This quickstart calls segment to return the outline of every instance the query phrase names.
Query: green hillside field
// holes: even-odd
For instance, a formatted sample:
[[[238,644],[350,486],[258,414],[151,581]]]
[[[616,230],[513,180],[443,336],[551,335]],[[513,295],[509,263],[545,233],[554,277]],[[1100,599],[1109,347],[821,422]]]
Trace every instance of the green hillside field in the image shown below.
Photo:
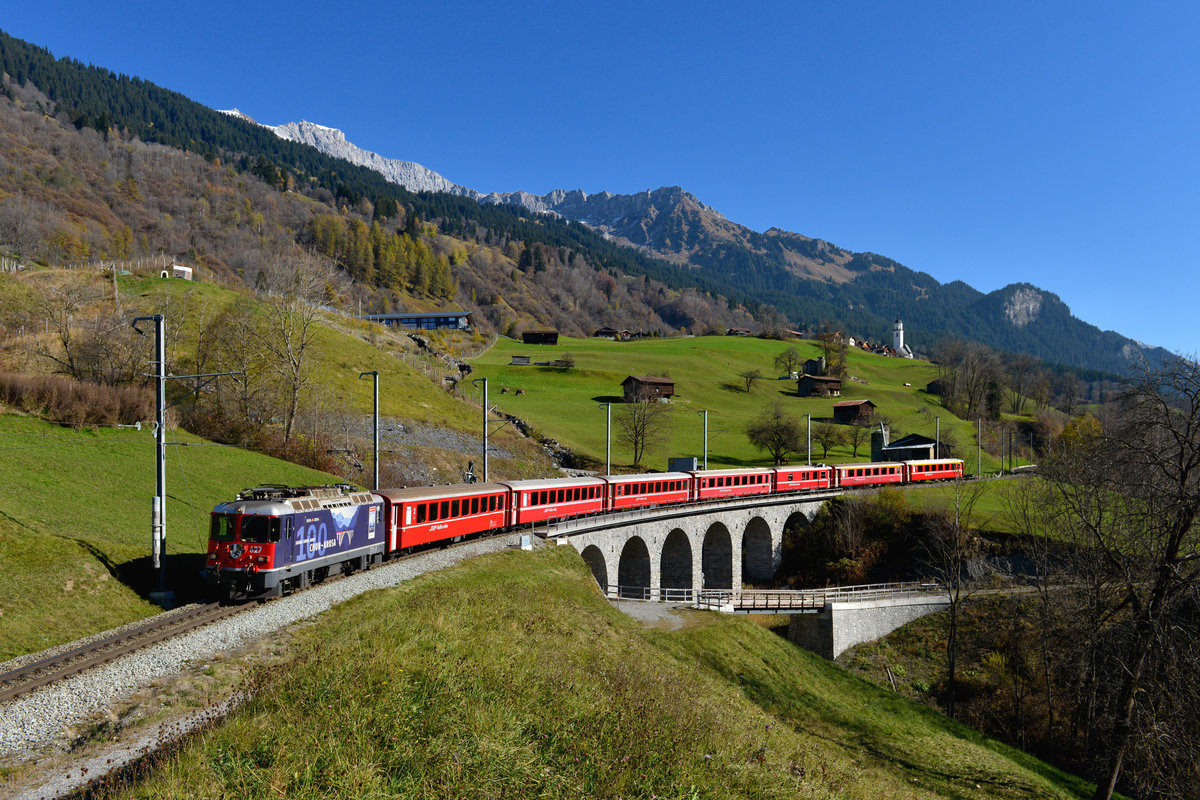
[[[709,410],[709,468],[770,465],[770,457],[750,444],[744,432],[748,423],[776,400],[803,423],[805,413],[815,419],[832,418],[832,404],[839,401],[869,399],[890,423],[893,440],[914,432],[934,437],[939,417],[942,436],[964,448],[969,472],[975,469],[975,422],[957,419],[923,388],[937,377],[937,368],[928,362],[882,357],[855,350],[848,352],[849,373],[840,398],[798,398],[794,381],[780,379],[773,359],[789,346],[795,346],[804,359],[820,356],[819,344],[809,341],[783,342],[746,337],[710,336],[616,342],[600,338],[578,339],[560,337],[558,346],[529,346],[504,337],[473,363],[473,377],[489,377],[489,400],[502,411],[524,418],[539,432],[560,441],[603,467],[605,450],[605,402],[613,402],[613,465],[624,470],[632,468],[629,449],[618,441],[616,418],[621,408],[621,381],[628,376],[662,375],[676,382],[670,436],[663,444],[650,450],[643,463],[648,469],[665,470],[669,456],[703,456],[703,410]],[[574,369],[511,365],[513,355],[529,355],[532,362],[548,362],[568,355],[575,359]],[[848,445],[830,450],[827,462],[867,461],[870,457],[869,438],[854,457]],[[764,377],[747,392],[738,373],[757,368]],[[983,470],[996,469],[996,461],[984,454]],[[821,449],[814,443],[813,461],[820,461]]]
[[[684,610],[673,626],[644,626],[608,605],[573,548],[546,548],[482,557],[389,590],[367,593],[330,611],[292,638],[284,661],[260,673],[257,696],[227,721],[187,741],[128,784],[110,786],[98,796],[141,798],[209,796],[363,797],[716,798],[1069,798],[1089,796],[1089,785],[801,650],[750,619]]]

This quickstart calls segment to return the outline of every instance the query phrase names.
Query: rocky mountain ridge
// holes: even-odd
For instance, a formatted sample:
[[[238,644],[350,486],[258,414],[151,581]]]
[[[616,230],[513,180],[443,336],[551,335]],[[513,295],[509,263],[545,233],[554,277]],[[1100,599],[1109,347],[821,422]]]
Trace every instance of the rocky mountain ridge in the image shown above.
[[[451,182],[439,174],[413,162],[388,159],[351,144],[340,130],[302,121],[270,128],[279,136],[311,145],[322,152],[370,168],[412,191],[446,192],[490,204],[516,206],[537,214],[551,214],[584,223],[608,237],[674,263],[771,304],[799,326],[832,321],[865,337],[887,340],[892,319],[902,316],[913,331],[922,331],[925,349],[946,336],[973,339],[1000,349],[1030,353],[1046,360],[1106,371],[1118,371],[1143,358],[1158,359],[1167,352],[1078,320],[1060,298],[1026,283],[1014,283],[986,295],[958,280],[944,285],[931,276],[874,253],[855,253],[826,241],[774,227],[761,233],[732,221],[678,185],[628,194],[559,189],[540,195],[522,191],[485,193]]]
[[[376,171],[389,180],[415,192],[443,192],[479,200],[483,197],[482,193],[454,183],[438,173],[415,162],[388,158],[357,146],[347,140],[344,133],[338,129],[306,121],[290,122],[276,126],[261,124],[248,115],[235,108],[223,112],[271,130],[280,138],[311,146],[324,153]]]

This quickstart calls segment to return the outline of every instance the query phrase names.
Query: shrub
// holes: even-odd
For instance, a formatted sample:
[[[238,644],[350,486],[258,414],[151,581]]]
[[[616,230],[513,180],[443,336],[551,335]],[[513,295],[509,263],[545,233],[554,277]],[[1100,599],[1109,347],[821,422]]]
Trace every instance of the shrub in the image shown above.
[[[154,415],[154,400],[150,391],[144,388],[127,386],[116,387],[79,381],[61,376],[32,376],[0,373],[0,402],[12,409],[42,416],[50,421],[74,427],[91,426],[111,426],[152,419]]]

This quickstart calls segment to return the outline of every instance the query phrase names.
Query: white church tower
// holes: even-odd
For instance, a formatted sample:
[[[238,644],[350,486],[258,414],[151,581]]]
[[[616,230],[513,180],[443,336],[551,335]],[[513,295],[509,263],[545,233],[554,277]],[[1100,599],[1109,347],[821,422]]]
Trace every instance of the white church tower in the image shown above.
[[[914,356],[911,350],[904,343],[904,338],[903,323],[898,317],[894,324],[894,340],[893,349],[895,350],[897,357],[912,359]]]

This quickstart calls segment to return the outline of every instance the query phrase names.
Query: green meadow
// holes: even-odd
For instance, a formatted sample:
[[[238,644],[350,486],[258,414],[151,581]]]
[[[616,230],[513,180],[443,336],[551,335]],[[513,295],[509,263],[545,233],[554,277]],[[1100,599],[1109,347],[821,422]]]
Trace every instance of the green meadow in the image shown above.
[[[708,459],[710,468],[768,465],[771,459],[750,444],[744,431],[750,421],[777,400],[804,425],[804,414],[815,420],[831,418],[834,401],[870,399],[890,424],[893,440],[914,432],[934,437],[940,419],[941,435],[964,449],[969,472],[975,470],[975,423],[953,417],[925,387],[938,376],[931,363],[875,356],[856,349],[848,353],[848,374],[840,398],[798,398],[795,381],[781,379],[774,357],[792,345],[807,359],[821,355],[819,344],[807,341],[776,341],[745,337],[711,336],[617,342],[597,338],[579,339],[560,337],[558,346],[529,346],[504,337],[473,363],[472,378],[489,378],[489,401],[502,411],[524,418],[541,434],[558,440],[603,466],[605,454],[605,403],[613,403],[612,457],[614,468],[631,469],[629,448],[619,442],[617,419],[621,409],[622,381],[629,375],[668,377],[676,383],[669,434],[660,445],[651,448],[643,462],[648,469],[666,470],[668,457],[704,457],[703,411],[709,411]],[[825,460],[830,463],[870,460],[869,437],[854,455],[849,444],[833,448]],[[513,366],[513,355],[529,356],[532,362],[549,362],[569,354],[575,360],[574,368]],[[746,391],[740,372],[757,369],[765,376]],[[821,461],[821,447],[813,442],[813,461]],[[985,455],[984,470],[995,469],[996,462]],[[804,461],[803,452],[791,462]]]

